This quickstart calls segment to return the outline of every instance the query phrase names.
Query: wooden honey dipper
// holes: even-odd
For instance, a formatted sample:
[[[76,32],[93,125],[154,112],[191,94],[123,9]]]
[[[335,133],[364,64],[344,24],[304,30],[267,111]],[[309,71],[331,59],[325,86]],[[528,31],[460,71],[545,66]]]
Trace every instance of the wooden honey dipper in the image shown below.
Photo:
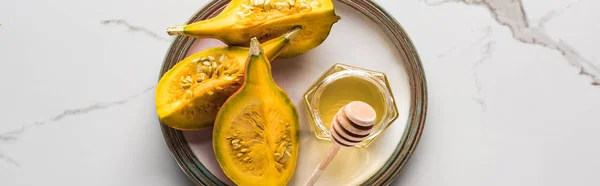
[[[351,147],[361,142],[368,137],[373,130],[374,123],[376,116],[375,110],[369,104],[359,101],[353,101],[341,108],[333,118],[330,131],[331,137],[333,144],[325,158],[321,160],[317,168],[315,169],[306,185],[311,186],[316,182],[325,169],[333,159],[341,147]]]

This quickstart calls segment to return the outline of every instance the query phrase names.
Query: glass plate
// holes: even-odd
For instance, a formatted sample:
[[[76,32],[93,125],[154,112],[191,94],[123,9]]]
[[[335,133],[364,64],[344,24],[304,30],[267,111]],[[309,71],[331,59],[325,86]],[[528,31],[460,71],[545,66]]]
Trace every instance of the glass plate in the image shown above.
[[[384,72],[388,76],[400,114],[399,118],[377,139],[367,148],[347,148],[340,150],[334,160],[320,178],[316,185],[387,185],[393,181],[410,157],[417,144],[423,130],[427,107],[427,90],[425,77],[419,57],[407,34],[396,20],[375,3],[368,0],[337,0],[334,4],[337,13],[341,18],[333,27],[330,35],[320,46],[302,55],[290,59],[276,58],[272,64],[273,74],[277,84],[286,91],[298,109],[300,118],[300,148],[297,166],[289,185],[304,185],[310,175],[330,146],[331,142],[317,139],[313,134],[308,123],[302,99],[303,93],[330,67],[337,62]],[[208,129],[200,131],[179,131],[161,124],[164,138],[175,159],[186,174],[196,185],[233,185],[220,168],[215,158],[211,142],[212,130]],[[214,39],[195,39],[178,35],[174,40],[165,58],[160,74],[161,76],[186,56],[210,47],[225,45]],[[209,3],[191,17],[187,24],[210,18],[218,14],[230,2],[226,0],[216,0]]]

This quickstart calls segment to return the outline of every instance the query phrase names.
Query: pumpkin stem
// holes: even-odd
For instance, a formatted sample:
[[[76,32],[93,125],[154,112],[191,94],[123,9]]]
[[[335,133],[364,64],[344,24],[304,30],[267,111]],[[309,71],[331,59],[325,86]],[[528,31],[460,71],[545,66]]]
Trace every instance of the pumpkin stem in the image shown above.
[[[251,56],[257,56],[261,54],[262,52],[262,48],[261,50],[260,44],[256,37],[252,37],[250,43],[250,50],[249,52]]]
[[[295,27],[291,30],[285,34],[284,33],[284,37],[290,41],[291,41],[299,34],[301,29],[303,28],[299,26],[297,26]]]
[[[178,35],[183,35],[184,33],[184,29],[185,25],[176,25],[172,26],[169,26],[167,29],[167,33],[169,36]]]

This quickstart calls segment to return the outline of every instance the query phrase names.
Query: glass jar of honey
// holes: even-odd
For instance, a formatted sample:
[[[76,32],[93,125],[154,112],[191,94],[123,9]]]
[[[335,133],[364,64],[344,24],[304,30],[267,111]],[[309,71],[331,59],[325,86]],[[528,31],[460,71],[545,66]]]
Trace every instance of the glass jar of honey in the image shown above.
[[[319,78],[304,94],[304,102],[311,127],[316,137],[323,140],[330,140],[330,130],[331,122],[339,109],[352,101],[362,101],[368,104],[375,109],[377,115],[374,126],[373,132],[362,142],[355,146],[360,147],[366,147],[374,141],[398,116],[398,112],[389,83],[384,73],[338,63],[334,65]]]

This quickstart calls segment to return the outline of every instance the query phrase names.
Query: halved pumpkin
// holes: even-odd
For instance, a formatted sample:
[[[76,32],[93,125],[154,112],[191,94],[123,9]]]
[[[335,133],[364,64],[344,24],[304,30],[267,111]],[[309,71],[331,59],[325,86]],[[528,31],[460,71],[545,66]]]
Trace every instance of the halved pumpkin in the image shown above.
[[[285,92],[275,84],[271,74],[271,69],[268,58],[262,53],[257,39],[253,38],[251,42],[250,51],[246,68],[246,77],[241,88],[228,99],[223,105],[217,116],[213,132],[213,147],[219,164],[229,178],[238,185],[285,185],[293,175],[296,165],[298,153],[299,124],[297,110]]]
[[[299,26],[303,28],[293,45],[291,46],[282,53],[281,57],[291,57],[299,55],[321,44],[328,36],[332,27],[340,18],[335,13],[333,4],[331,0],[232,0],[224,9],[221,13],[213,18],[196,22],[188,25],[178,25],[169,27],[166,32],[170,35],[183,35],[198,38],[216,38],[230,45],[248,46],[249,39],[256,36],[260,42],[264,42],[286,32],[292,28]]]

